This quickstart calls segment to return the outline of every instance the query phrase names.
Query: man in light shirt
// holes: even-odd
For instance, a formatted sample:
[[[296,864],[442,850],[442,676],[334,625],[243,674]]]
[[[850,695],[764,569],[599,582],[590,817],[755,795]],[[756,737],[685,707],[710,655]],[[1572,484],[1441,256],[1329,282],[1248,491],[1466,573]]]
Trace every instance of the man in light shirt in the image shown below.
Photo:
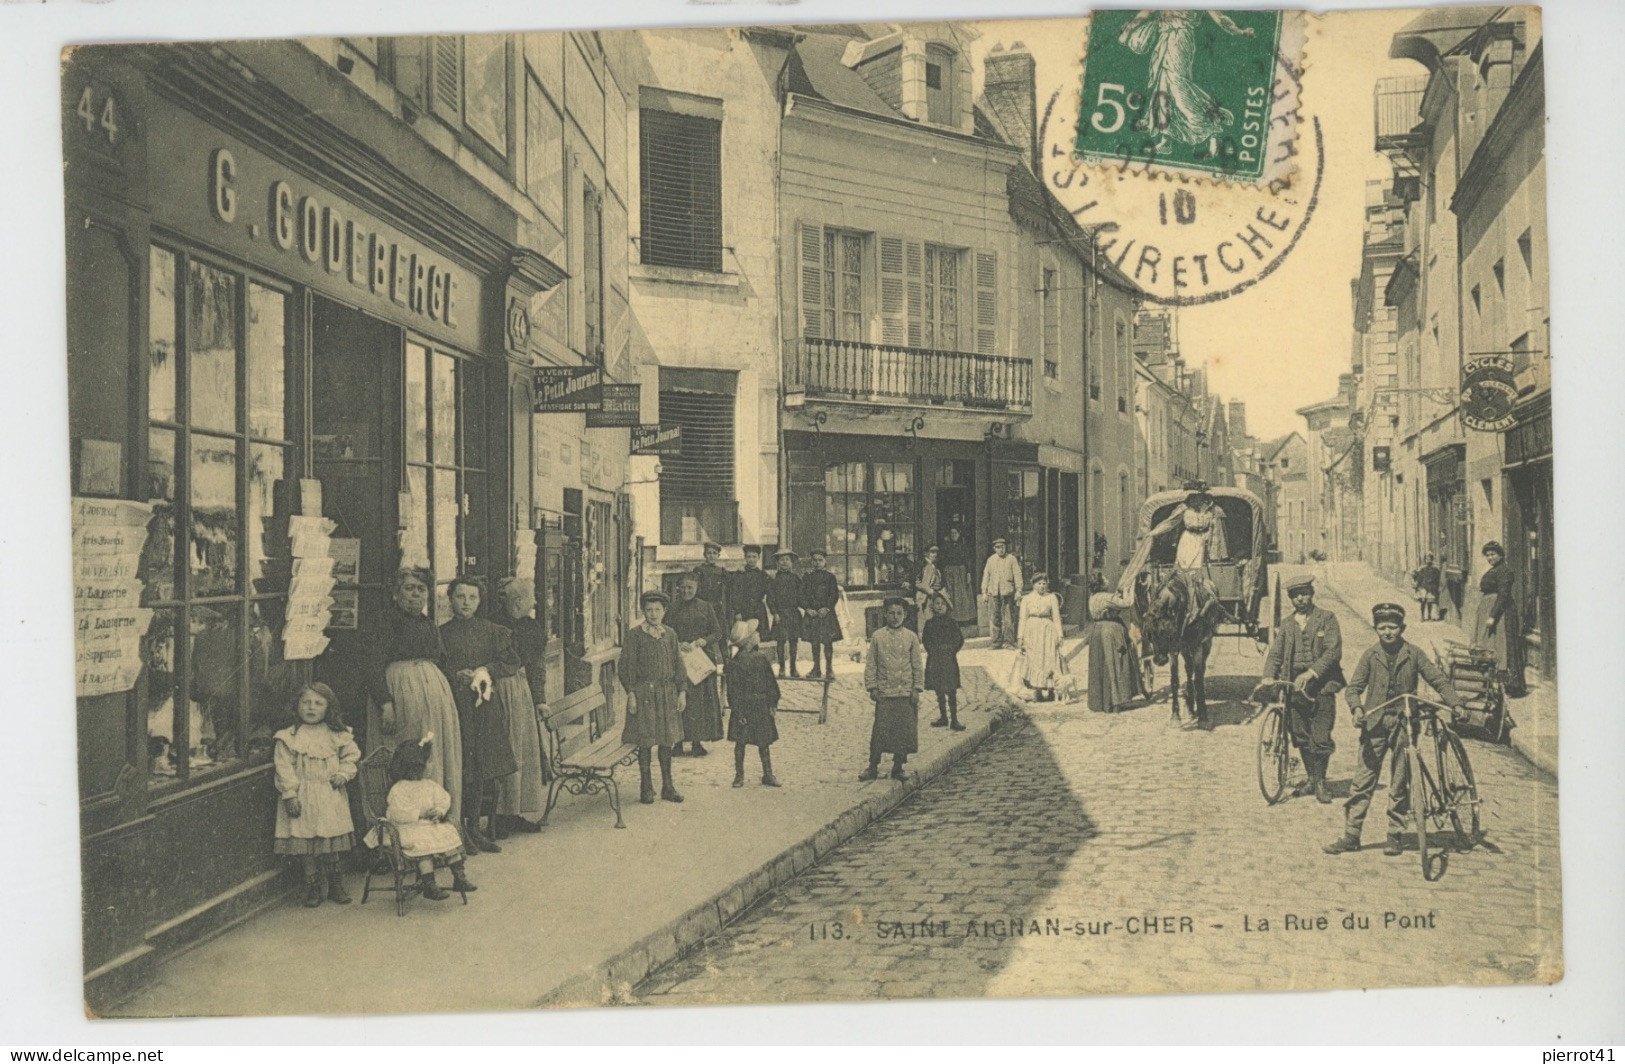
[[[1023,577],[1020,561],[1012,554],[1007,553],[1007,540],[997,537],[993,542],[994,553],[985,564],[982,580],[981,594],[989,603],[989,624],[993,650],[1016,645],[1016,612],[1018,597],[1022,591]]]

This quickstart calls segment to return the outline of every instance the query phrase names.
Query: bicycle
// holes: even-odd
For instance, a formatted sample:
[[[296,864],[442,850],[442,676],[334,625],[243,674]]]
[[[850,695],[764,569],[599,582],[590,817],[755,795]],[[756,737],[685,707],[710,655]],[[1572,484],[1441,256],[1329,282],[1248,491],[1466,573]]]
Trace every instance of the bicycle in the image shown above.
[[[1249,697],[1250,701],[1263,704],[1256,748],[1257,774],[1260,791],[1268,804],[1276,804],[1287,791],[1287,786],[1300,759],[1295,755],[1287,721],[1288,700],[1296,689],[1290,681],[1267,681],[1258,685]]]
[[[1449,854],[1443,847],[1430,856],[1428,836],[1430,823],[1436,840],[1443,835],[1447,821],[1455,837],[1455,852],[1470,852],[1482,839],[1479,811],[1480,800],[1470,762],[1452,723],[1453,709],[1413,694],[1403,694],[1369,711],[1366,716],[1374,716],[1397,704],[1401,705],[1406,750],[1395,749],[1392,757],[1407,756],[1411,767],[1410,813],[1417,837],[1424,880],[1435,881],[1444,874]],[[1431,766],[1423,751],[1424,739],[1432,751]]]

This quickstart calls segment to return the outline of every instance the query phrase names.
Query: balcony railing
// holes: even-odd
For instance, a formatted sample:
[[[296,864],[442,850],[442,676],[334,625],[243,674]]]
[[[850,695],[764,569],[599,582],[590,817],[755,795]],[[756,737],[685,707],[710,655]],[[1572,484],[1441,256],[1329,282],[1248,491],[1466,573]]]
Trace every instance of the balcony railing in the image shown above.
[[[710,542],[722,545],[734,545],[739,542],[738,527],[738,503],[734,500],[689,500],[662,498],[660,504],[661,545],[690,545]]]
[[[1409,146],[1421,121],[1420,110],[1428,79],[1424,76],[1386,78],[1378,80],[1375,91],[1375,116],[1376,148],[1380,151],[1399,149]]]
[[[785,342],[785,390],[814,398],[868,401],[899,405],[959,406],[976,409],[1029,412],[1032,405],[1032,363],[1028,360],[1004,356],[799,337]]]

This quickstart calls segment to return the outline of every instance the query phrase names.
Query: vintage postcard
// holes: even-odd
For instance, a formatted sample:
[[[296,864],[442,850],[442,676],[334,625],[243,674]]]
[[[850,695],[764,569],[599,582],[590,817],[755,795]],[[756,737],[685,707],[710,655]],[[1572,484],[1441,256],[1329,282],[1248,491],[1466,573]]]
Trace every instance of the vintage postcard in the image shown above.
[[[804,24],[488,34],[401,35],[74,45],[61,61],[78,734],[85,1000],[96,1017],[216,1016],[1553,983],[1564,974],[1557,784],[1557,667],[1543,39],[1539,9],[1493,5],[1351,12],[1114,9],[1072,19]]]

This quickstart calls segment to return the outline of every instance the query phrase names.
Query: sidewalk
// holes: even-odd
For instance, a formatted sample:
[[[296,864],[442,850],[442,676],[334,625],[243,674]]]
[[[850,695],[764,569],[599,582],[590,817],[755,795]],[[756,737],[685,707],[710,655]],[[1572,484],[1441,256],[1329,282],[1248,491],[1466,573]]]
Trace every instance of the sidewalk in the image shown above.
[[[392,894],[375,895],[363,907],[359,874],[347,878],[357,904],[304,909],[291,897],[167,961],[142,991],[103,1013],[109,1016],[159,1016],[415,1012],[606,1004],[626,998],[632,986],[849,839],[975,748],[1013,709],[1002,688],[1013,654],[969,647],[962,652],[961,733],[928,726],[936,715],[933,695],[921,696],[920,751],[909,759],[906,783],[882,779],[860,784],[873,716],[858,662],[839,661],[826,724],[817,723],[820,684],[786,682],[772,761],[783,788],[763,788],[755,749],[747,750],[746,787],[733,790],[732,744],[711,743],[709,757],[677,757],[673,771],[686,802],[639,805],[636,768],[618,770],[627,830],[617,830],[604,795],[562,796],[545,831],[504,840],[504,853],[470,859],[469,876],[480,887],[465,907],[455,895],[444,903],[411,898],[404,918],[397,918]]]
[[[1406,638],[1431,654],[1442,650],[1447,641],[1470,643],[1469,635],[1457,624],[1454,615],[1451,620],[1422,622],[1415,619],[1414,596],[1376,574],[1363,562],[1322,563],[1316,567],[1326,588],[1362,617],[1369,617],[1371,607],[1380,602],[1388,601],[1406,604],[1408,617]],[[1529,690],[1526,697],[1509,699],[1507,703],[1515,725],[1510,732],[1510,744],[1532,764],[1555,777],[1557,773],[1558,733],[1557,693],[1553,684],[1543,680],[1530,669],[1528,673]]]

